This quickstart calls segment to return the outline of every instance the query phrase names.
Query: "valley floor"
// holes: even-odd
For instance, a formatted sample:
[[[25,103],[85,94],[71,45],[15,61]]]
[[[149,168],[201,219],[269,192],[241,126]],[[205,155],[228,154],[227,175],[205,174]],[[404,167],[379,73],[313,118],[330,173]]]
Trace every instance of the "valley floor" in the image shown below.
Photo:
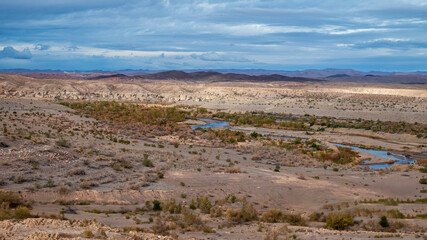
[[[150,135],[142,130],[139,134],[95,118],[51,101],[9,97],[0,99],[0,123],[3,128],[0,137],[0,179],[2,191],[16,191],[31,207],[31,215],[39,217],[22,220],[4,220],[0,222],[0,239],[58,239],[62,238],[155,239],[162,234],[181,239],[359,239],[376,238],[399,239],[427,239],[426,198],[427,191],[421,181],[427,176],[420,170],[425,164],[426,140],[409,134],[374,133],[370,131],[338,128],[310,134],[306,131],[259,128],[247,126],[231,126],[229,130],[247,133],[257,132],[266,136],[275,135],[317,139],[321,141],[380,147],[388,151],[410,155],[419,161],[415,164],[399,166],[391,169],[370,170],[355,164],[342,165],[316,159],[293,150],[285,150],[265,145],[269,140],[248,140],[234,144],[224,144],[205,138],[204,133],[190,130],[188,126],[179,124],[180,137],[173,134]],[[332,229],[330,222],[334,214],[349,214],[355,222],[345,226],[342,231]],[[384,160],[365,153],[359,153],[361,158],[369,158],[375,162]],[[381,215],[387,217],[389,226],[383,227],[379,225]],[[155,208],[155,201],[161,202],[162,210]],[[281,213],[268,218],[275,208]],[[219,106],[209,102],[203,106]]]

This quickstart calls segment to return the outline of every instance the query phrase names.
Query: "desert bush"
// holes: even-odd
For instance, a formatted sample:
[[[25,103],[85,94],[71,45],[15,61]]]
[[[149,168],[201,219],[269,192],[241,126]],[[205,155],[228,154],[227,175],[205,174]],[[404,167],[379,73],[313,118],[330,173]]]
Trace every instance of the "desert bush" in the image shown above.
[[[221,208],[217,206],[215,206],[211,208],[210,211],[210,216],[213,217],[221,217],[223,213]]]
[[[154,165],[151,160],[148,159],[144,159],[143,161],[143,165],[147,167],[151,167],[150,168],[154,167]]]
[[[235,167],[230,167],[226,169],[226,173],[241,173],[243,172],[240,167],[234,166]]]
[[[188,211],[183,211],[183,220],[185,225],[189,226],[193,226],[193,225],[198,227],[198,228],[203,226],[203,222],[200,217],[193,213],[187,212]]]
[[[177,213],[181,213],[182,209],[182,205],[180,204],[176,204],[176,200],[174,198],[170,198],[170,199],[161,203],[161,209],[166,212],[166,211],[172,214]]]
[[[114,163],[110,166],[116,171],[122,171],[122,169],[119,163]]]
[[[28,218],[32,216],[31,213],[30,209],[26,208],[28,207],[21,206],[17,208],[16,207],[14,214],[14,218],[17,219],[24,219]]]
[[[323,212],[320,213],[316,212],[312,212],[314,213],[310,214],[309,219],[309,221],[321,221],[323,220],[324,222],[324,216]]]
[[[352,216],[350,214],[346,213],[330,213],[326,218],[326,227],[329,228],[337,230],[344,230],[348,228],[349,227],[354,225],[354,221]]]
[[[94,237],[94,236],[93,232],[89,230],[85,230],[83,233],[83,234],[86,238],[90,238]]]
[[[117,141],[120,143],[125,144],[127,145],[130,144],[130,141],[128,140],[121,139]]]
[[[420,184],[427,184],[427,179],[423,177],[423,179],[422,177],[419,181]]]
[[[21,205],[24,205],[24,203],[22,199],[19,194],[14,192],[8,191],[0,191],[0,206],[3,208],[15,208]]]
[[[46,182],[45,187],[46,187],[50,188],[55,187],[55,183],[53,179],[50,179]]]
[[[161,202],[157,200],[153,200],[155,201],[152,201],[153,206],[152,210],[155,211],[161,211],[162,209]]]
[[[94,185],[92,184],[88,181],[83,181],[82,183],[81,181],[80,187],[83,189],[89,189]]]
[[[80,168],[76,168],[76,169],[71,170],[68,175],[72,176],[81,175],[79,176],[84,175],[86,174],[86,173],[84,169]]]
[[[57,190],[60,195],[65,195],[69,193],[70,191],[70,189],[66,186],[62,185],[57,189],[59,190]]]
[[[197,200],[197,209],[198,207],[201,211],[201,212],[206,214],[210,213],[210,209],[212,208],[212,205],[207,196],[205,197],[197,197],[196,202]]]
[[[283,226],[277,229],[267,231],[267,232],[263,239],[266,240],[278,240],[280,235],[286,235],[291,231],[285,226]],[[287,239],[291,239],[289,238],[284,238]]]
[[[403,213],[396,209],[391,209],[393,210],[388,210],[387,212],[387,216],[391,217],[392,218],[405,218],[405,215]]]
[[[276,209],[272,209],[267,212],[264,212],[261,216],[260,221],[265,222],[271,223],[275,223],[282,222],[283,220],[284,215],[282,211]]]
[[[229,221],[236,222],[236,223],[247,222],[258,219],[258,215],[252,204],[250,204],[245,201],[243,201],[243,205],[241,209],[239,210],[228,209],[226,212],[226,216]]]
[[[389,224],[386,216],[381,216],[379,223],[380,226],[384,228],[389,227]]]
[[[34,171],[35,170],[39,169],[40,165],[38,162],[31,162],[31,167]]]
[[[66,140],[62,138],[60,139],[55,142],[56,145],[61,147],[68,148],[72,145]]]
[[[258,138],[260,135],[256,132],[255,131],[251,133],[250,136],[252,138]]]
[[[19,184],[23,183],[27,180],[23,177],[24,176],[20,174],[16,176],[14,176],[13,181],[14,183]]]
[[[293,214],[288,214],[284,216],[284,220],[291,225],[302,226],[306,225],[305,224],[305,220],[302,217],[301,215]]]
[[[124,168],[129,169],[133,168],[133,166],[131,162],[130,161],[122,160],[120,162],[120,166]]]
[[[272,209],[267,212],[264,212],[261,216],[260,221],[264,222],[273,223],[286,222],[290,224],[291,225],[296,225],[303,226],[305,225],[305,221],[300,215],[294,214],[285,214],[281,211],[276,209]]]
[[[216,232],[213,228],[207,227],[203,227],[202,231],[205,233],[216,233]]]
[[[195,202],[193,198],[189,206],[189,208],[193,210],[197,209],[196,203]]]
[[[167,235],[169,234],[168,230],[169,230],[168,226],[165,221],[164,221],[160,215],[156,218],[154,225],[151,227],[154,233],[157,234],[163,235]]]
[[[10,209],[8,208],[4,209],[0,209],[0,220],[11,219],[24,219],[32,217],[30,209],[24,206],[20,206],[15,209]]]

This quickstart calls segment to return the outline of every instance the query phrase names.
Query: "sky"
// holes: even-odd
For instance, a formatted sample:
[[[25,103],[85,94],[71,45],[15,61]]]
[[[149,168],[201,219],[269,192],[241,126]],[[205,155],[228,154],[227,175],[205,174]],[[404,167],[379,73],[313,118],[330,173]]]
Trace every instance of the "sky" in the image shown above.
[[[220,0],[216,1],[200,0],[102,0],[0,0],[0,69],[23,68],[32,69],[92,70],[148,69],[153,70],[182,69],[257,69],[292,70],[334,68],[348,68],[365,71],[408,71],[427,70],[427,0],[254,0]]]

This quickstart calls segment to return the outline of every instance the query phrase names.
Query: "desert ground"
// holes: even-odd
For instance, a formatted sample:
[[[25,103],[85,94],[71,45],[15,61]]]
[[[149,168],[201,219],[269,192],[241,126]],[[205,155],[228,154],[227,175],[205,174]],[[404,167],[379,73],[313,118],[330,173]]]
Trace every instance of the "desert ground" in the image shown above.
[[[33,78],[16,75],[0,74],[0,199],[1,203],[0,239],[321,239],[427,239],[426,183],[427,163],[427,89],[425,85],[404,85],[400,84],[316,82],[250,82],[151,80],[109,78],[94,80]],[[203,128],[207,123],[228,122],[224,127]],[[403,162],[392,160],[393,156],[407,159]],[[375,151],[387,152],[386,157],[379,156]]]

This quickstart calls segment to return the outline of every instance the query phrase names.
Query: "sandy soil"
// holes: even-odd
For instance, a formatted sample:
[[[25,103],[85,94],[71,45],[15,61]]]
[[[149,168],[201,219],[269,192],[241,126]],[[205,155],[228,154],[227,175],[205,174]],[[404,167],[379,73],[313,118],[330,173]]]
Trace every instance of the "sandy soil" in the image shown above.
[[[365,171],[357,166],[339,166],[333,165],[323,168],[324,163],[306,166],[297,164],[293,167],[281,166],[279,171],[274,171],[277,164],[269,163],[263,155],[260,161],[254,161],[252,152],[239,151],[239,147],[230,146],[218,148],[207,145],[202,141],[182,139],[176,147],[171,140],[176,141],[176,136],[166,136],[147,139],[134,139],[121,132],[112,133],[115,137],[129,140],[130,144],[115,142],[98,136],[97,131],[108,129],[106,125],[93,119],[77,115],[72,110],[52,102],[7,97],[0,99],[0,110],[1,124],[6,123],[8,134],[0,134],[0,141],[8,146],[0,148],[0,158],[2,189],[20,192],[25,199],[32,201],[34,213],[41,215],[64,213],[64,218],[81,221],[70,226],[67,222],[53,222],[38,220],[13,221],[7,220],[0,222],[0,235],[22,239],[26,236],[45,235],[36,232],[60,233],[72,237],[84,237],[83,230],[90,229],[101,237],[98,230],[104,227],[109,239],[132,239],[132,233],[119,232],[120,228],[129,226],[151,228],[154,224],[148,220],[157,216],[155,212],[146,210],[127,219],[126,212],[145,207],[146,201],[175,199],[179,203],[187,206],[199,196],[206,196],[213,202],[234,195],[238,199],[236,203],[226,202],[224,208],[238,209],[245,197],[259,213],[278,208],[289,214],[298,214],[307,220],[307,226],[290,226],[286,223],[264,223],[256,221],[240,224],[232,224],[224,217],[215,218],[198,210],[193,210],[213,232],[173,230],[182,239],[193,237],[203,239],[260,239],[275,231],[282,237],[302,239],[362,239],[378,237],[413,239],[426,237],[424,233],[427,227],[426,219],[412,217],[403,219],[390,218],[391,222],[401,222],[404,226],[396,233],[363,230],[362,225],[376,226],[380,215],[391,209],[396,209],[407,215],[413,216],[427,212],[425,203],[417,202],[390,206],[379,203],[361,203],[367,199],[426,199],[425,187],[418,182],[425,174],[418,171],[419,166],[398,171]],[[318,139],[331,142],[364,144],[414,154],[425,151],[425,141],[408,134],[374,134],[367,131],[337,129],[314,135]],[[337,231],[324,228],[325,221],[308,220],[314,212],[326,214],[336,211],[359,212],[369,208],[373,213],[372,217],[355,214],[356,226],[346,231]],[[256,131],[262,134],[307,137],[306,132],[232,127],[232,129],[249,132]],[[277,162],[284,160],[297,163],[304,160],[297,153],[277,157]],[[85,220],[96,218],[99,225],[77,225]],[[145,153],[155,166],[147,167],[143,163]],[[227,172],[231,163],[239,169],[238,173]],[[90,213],[94,209],[104,211],[115,211],[124,213]],[[57,144],[62,137],[70,144],[65,147]],[[277,230],[285,224],[288,228],[285,232]],[[148,235],[141,239],[150,239],[156,235]],[[132,217],[136,217],[142,222],[138,223]],[[172,218],[173,214],[161,213]],[[423,112],[413,113],[425,116]],[[192,121],[188,124],[202,124]]]

